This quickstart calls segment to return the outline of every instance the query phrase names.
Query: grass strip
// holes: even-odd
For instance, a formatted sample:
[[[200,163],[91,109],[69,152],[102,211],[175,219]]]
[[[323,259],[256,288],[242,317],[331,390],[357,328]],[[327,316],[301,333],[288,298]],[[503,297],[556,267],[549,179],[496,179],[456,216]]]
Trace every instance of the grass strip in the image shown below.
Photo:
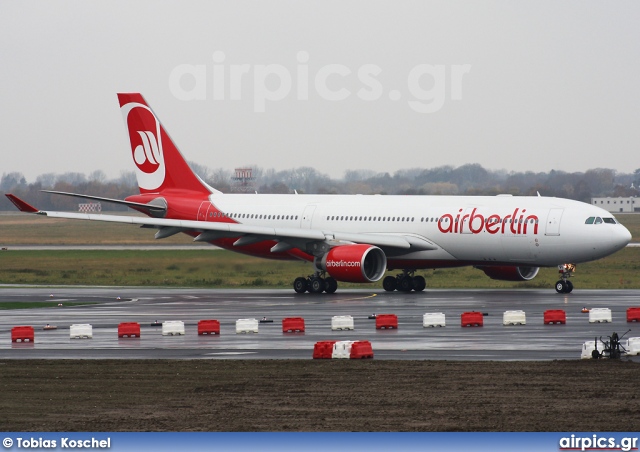
[[[82,250],[5,251],[0,254],[0,284],[31,285],[81,285],[197,287],[222,288],[290,288],[295,277],[305,276],[313,272],[312,265],[294,261],[277,261],[261,259],[232,252],[213,250]],[[640,248],[626,248],[611,256],[594,262],[578,265],[573,282],[578,289],[640,289]],[[551,288],[558,279],[557,268],[543,268],[534,280],[527,282],[492,281],[482,271],[469,267],[458,268],[417,271],[427,278],[427,288],[467,288],[471,289],[510,288]],[[356,284],[340,283],[341,288],[362,288],[366,286]],[[381,289],[381,281],[366,287]]]

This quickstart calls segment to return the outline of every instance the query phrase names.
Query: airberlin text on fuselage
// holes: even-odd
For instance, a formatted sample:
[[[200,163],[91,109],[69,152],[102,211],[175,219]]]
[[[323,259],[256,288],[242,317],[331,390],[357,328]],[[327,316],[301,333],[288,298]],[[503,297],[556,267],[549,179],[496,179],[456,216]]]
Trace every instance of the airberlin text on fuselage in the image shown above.
[[[513,213],[502,217],[497,214],[492,214],[486,217],[476,212],[478,208],[474,208],[471,213],[462,215],[463,209],[459,209],[458,213],[454,218],[452,214],[445,214],[438,220],[438,229],[443,233],[467,233],[478,234],[484,231],[490,234],[527,234],[527,232],[533,232],[534,236],[538,234],[538,228],[539,220],[536,215],[527,215],[525,209],[516,208]],[[529,230],[533,226],[533,231]],[[467,230],[464,230],[466,225]]]

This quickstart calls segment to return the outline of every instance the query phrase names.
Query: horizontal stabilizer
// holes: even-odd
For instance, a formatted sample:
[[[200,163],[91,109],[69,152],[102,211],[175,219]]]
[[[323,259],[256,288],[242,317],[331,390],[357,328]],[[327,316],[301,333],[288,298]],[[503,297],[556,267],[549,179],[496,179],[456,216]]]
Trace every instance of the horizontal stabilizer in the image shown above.
[[[5,194],[6,197],[22,212],[32,213],[36,213],[40,211],[39,210],[12,194]]]
[[[166,206],[156,205],[141,203],[109,198],[95,196],[82,194],[78,194],[58,191],[46,190],[39,190],[42,192],[61,195],[95,200],[113,203],[121,205],[125,205],[129,207],[136,207],[145,209],[151,212],[160,212],[164,213],[166,210]]]

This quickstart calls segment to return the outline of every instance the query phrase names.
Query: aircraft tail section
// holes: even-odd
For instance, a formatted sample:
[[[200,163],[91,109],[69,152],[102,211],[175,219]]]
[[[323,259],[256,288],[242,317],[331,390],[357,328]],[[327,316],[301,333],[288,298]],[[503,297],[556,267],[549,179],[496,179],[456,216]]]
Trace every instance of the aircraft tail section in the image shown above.
[[[167,190],[181,190],[206,194],[216,192],[193,172],[173,142],[155,114],[147,104],[142,95],[138,93],[119,93],[118,98],[124,121],[128,131],[133,161],[135,166],[140,193],[161,193]]]

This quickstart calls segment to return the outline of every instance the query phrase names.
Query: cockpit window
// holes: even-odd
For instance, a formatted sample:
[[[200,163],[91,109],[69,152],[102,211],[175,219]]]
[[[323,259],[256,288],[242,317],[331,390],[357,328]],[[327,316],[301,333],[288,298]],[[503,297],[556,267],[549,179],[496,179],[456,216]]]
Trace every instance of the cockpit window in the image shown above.
[[[604,223],[611,224],[616,224],[616,220],[613,218],[603,218]]]
[[[601,218],[600,217],[596,217],[595,222],[595,224],[601,224],[603,222]]]
[[[593,224],[595,219],[595,217],[589,217],[585,222],[585,224]]]

